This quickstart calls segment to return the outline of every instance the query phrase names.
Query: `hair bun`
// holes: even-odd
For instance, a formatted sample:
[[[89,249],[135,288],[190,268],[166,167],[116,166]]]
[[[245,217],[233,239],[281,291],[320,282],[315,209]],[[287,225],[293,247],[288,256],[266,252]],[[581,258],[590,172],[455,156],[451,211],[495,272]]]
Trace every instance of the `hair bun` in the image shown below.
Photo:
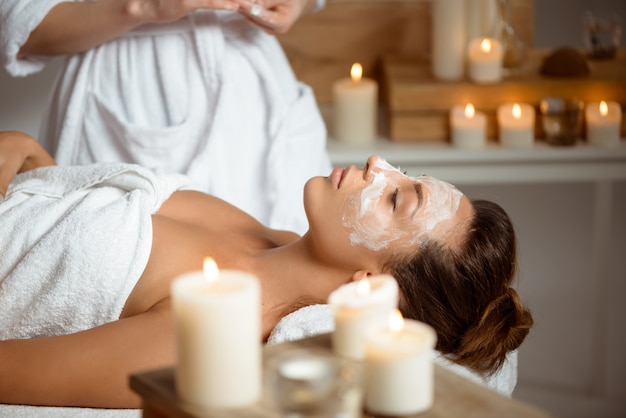
[[[479,371],[497,370],[505,361],[507,353],[518,348],[528,334],[533,324],[533,320],[529,310],[524,307],[516,290],[512,288],[508,288],[488,305],[478,323],[468,329],[462,338],[462,352],[456,354],[459,361]]]

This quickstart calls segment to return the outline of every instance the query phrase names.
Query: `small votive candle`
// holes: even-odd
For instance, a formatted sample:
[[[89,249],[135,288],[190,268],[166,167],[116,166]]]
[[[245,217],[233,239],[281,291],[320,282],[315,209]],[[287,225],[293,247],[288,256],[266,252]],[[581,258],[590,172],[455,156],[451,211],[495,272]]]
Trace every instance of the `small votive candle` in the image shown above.
[[[171,289],[177,348],[177,360],[175,375],[177,393],[184,402],[201,407],[225,409],[247,407],[257,402],[261,394],[261,368],[262,362],[260,288],[257,277],[244,272],[229,270],[218,271],[212,259],[207,259],[204,272],[193,272],[179,276],[173,281]]]
[[[346,358],[334,355],[327,351],[311,349],[293,349],[284,351],[269,358],[265,370],[265,378],[267,399],[271,407],[282,416],[300,416],[339,417],[354,418],[362,416],[362,368],[360,363]]]
[[[434,398],[434,389],[433,352],[437,339],[435,330],[427,324],[413,320],[404,320],[398,310],[390,316],[388,326],[373,330],[367,335],[365,367],[366,379],[364,394],[365,410],[372,415],[395,416],[413,415],[427,410],[432,406]]]
[[[500,81],[502,78],[502,71],[504,51],[500,42],[494,38],[478,38],[471,40],[468,46],[468,75],[471,80],[478,83],[491,83]]]
[[[332,85],[334,108],[333,122],[334,128],[334,137],[339,141],[351,143],[372,143],[377,136],[378,83],[372,79],[362,77],[363,69],[360,63],[354,63],[351,69],[351,77],[338,80]]]
[[[338,354],[359,361],[365,357],[364,338],[368,329],[374,325],[384,322],[390,313],[398,307],[398,284],[392,276],[386,275],[374,275],[370,277],[343,285],[331,293],[328,300],[333,312],[335,327],[331,335],[331,340],[333,351]]]
[[[535,111],[533,107],[528,104],[520,103],[506,103],[498,107],[497,116],[501,144],[506,147],[523,148],[531,147],[534,142]]]
[[[480,148],[485,146],[486,142],[486,117],[484,113],[476,111],[474,106],[470,103],[463,106],[456,106],[452,108],[450,115],[451,137],[451,141],[453,145],[462,148]]]
[[[602,101],[599,103],[587,103],[585,107],[585,113],[587,140],[592,145],[604,147],[618,147],[621,137],[621,122],[622,114],[620,105],[616,102],[612,101]]]

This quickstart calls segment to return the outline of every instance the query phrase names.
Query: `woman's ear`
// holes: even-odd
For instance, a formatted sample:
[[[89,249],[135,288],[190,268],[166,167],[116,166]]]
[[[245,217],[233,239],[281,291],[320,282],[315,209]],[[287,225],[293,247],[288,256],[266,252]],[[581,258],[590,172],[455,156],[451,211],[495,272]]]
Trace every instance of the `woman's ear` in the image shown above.
[[[357,270],[352,276],[352,281],[358,281],[368,277],[373,274],[372,273],[367,271],[361,270]]]

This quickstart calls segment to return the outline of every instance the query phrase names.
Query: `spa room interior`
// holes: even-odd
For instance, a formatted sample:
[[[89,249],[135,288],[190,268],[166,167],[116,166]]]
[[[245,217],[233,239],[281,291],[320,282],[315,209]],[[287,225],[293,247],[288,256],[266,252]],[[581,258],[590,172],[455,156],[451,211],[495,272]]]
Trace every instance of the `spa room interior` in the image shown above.
[[[372,154],[380,155],[411,175],[428,174],[453,183],[467,195],[490,199],[500,204],[511,216],[518,235],[519,252],[518,291],[533,313],[535,325],[519,349],[518,380],[512,398],[549,416],[568,418],[626,418],[626,266],[626,117],[620,117],[615,142],[592,141],[594,120],[586,119],[584,104],[609,102],[626,112],[626,52],[624,35],[612,57],[594,58],[589,51],[583,17],[587,11],[616,13],[626,23],[625,0],[509,0],[505,22],[513,32],[513,40],[502,44],[510,61],[495,80],[480,81],[484,67],[470,71],[471,63],[465,62],[461,78],[436,73],[434,60],[438,36],[450,40],[455,35],[436,30],[431,0],[329,0],[323,9],[302,19],[287,34],[277,35],[298,78],[312,87],[328,128],[327,146],[333,166],[361,165]],[[54,62],[42,72],[22,79],[0,73],[0,130],[20,130],[36,137],[58,65]],[[368,139],[361,132],[356,140],[350,137],[350,120],[342,121],[336,105],[340,95],[337,81],[349,77],[352,63],[362,64],[363,78],[376,84],[374,138]],[[548,98],[582,100],[575,132],[568,140],[548,132],[546,107]],[[498,116],[500,104],[525,101],[532,114],[530,143],[505,142],[506,122]],[[473,101],[486,120],[484,143],[462,144],[463,136],[453,125],[452,108]],[[482,0],[466,0],[476,5]]]

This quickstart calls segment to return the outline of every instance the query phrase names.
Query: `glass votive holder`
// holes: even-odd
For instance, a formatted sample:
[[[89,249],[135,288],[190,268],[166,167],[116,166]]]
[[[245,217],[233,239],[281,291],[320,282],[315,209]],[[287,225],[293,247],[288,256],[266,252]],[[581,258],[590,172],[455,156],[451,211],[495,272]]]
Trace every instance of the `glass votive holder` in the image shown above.
[[[582,126],[582,114],[584,106],[583,102],[575,99],[566,99],[554,97],[542,99],[540,105],[541,123],[547,143],[551,145],[562,146],[568,146],[575,145]]]
[[[362,417],[362,369],[359,363],[345,357],[336,356],[329,352],[313,349],[293,349],[277,355],[268,360],[265,372],[266,401],[271,408],[283,417],[296,418],[353,418]]]
[[[622,22],[620,17],[617,13],[603,12],[593,12],[589,11],[584,13],[583,22],[583,41],[589,58],[593,60],[599,60],[612,59],[615,57],[620,44],[622,28]]]

